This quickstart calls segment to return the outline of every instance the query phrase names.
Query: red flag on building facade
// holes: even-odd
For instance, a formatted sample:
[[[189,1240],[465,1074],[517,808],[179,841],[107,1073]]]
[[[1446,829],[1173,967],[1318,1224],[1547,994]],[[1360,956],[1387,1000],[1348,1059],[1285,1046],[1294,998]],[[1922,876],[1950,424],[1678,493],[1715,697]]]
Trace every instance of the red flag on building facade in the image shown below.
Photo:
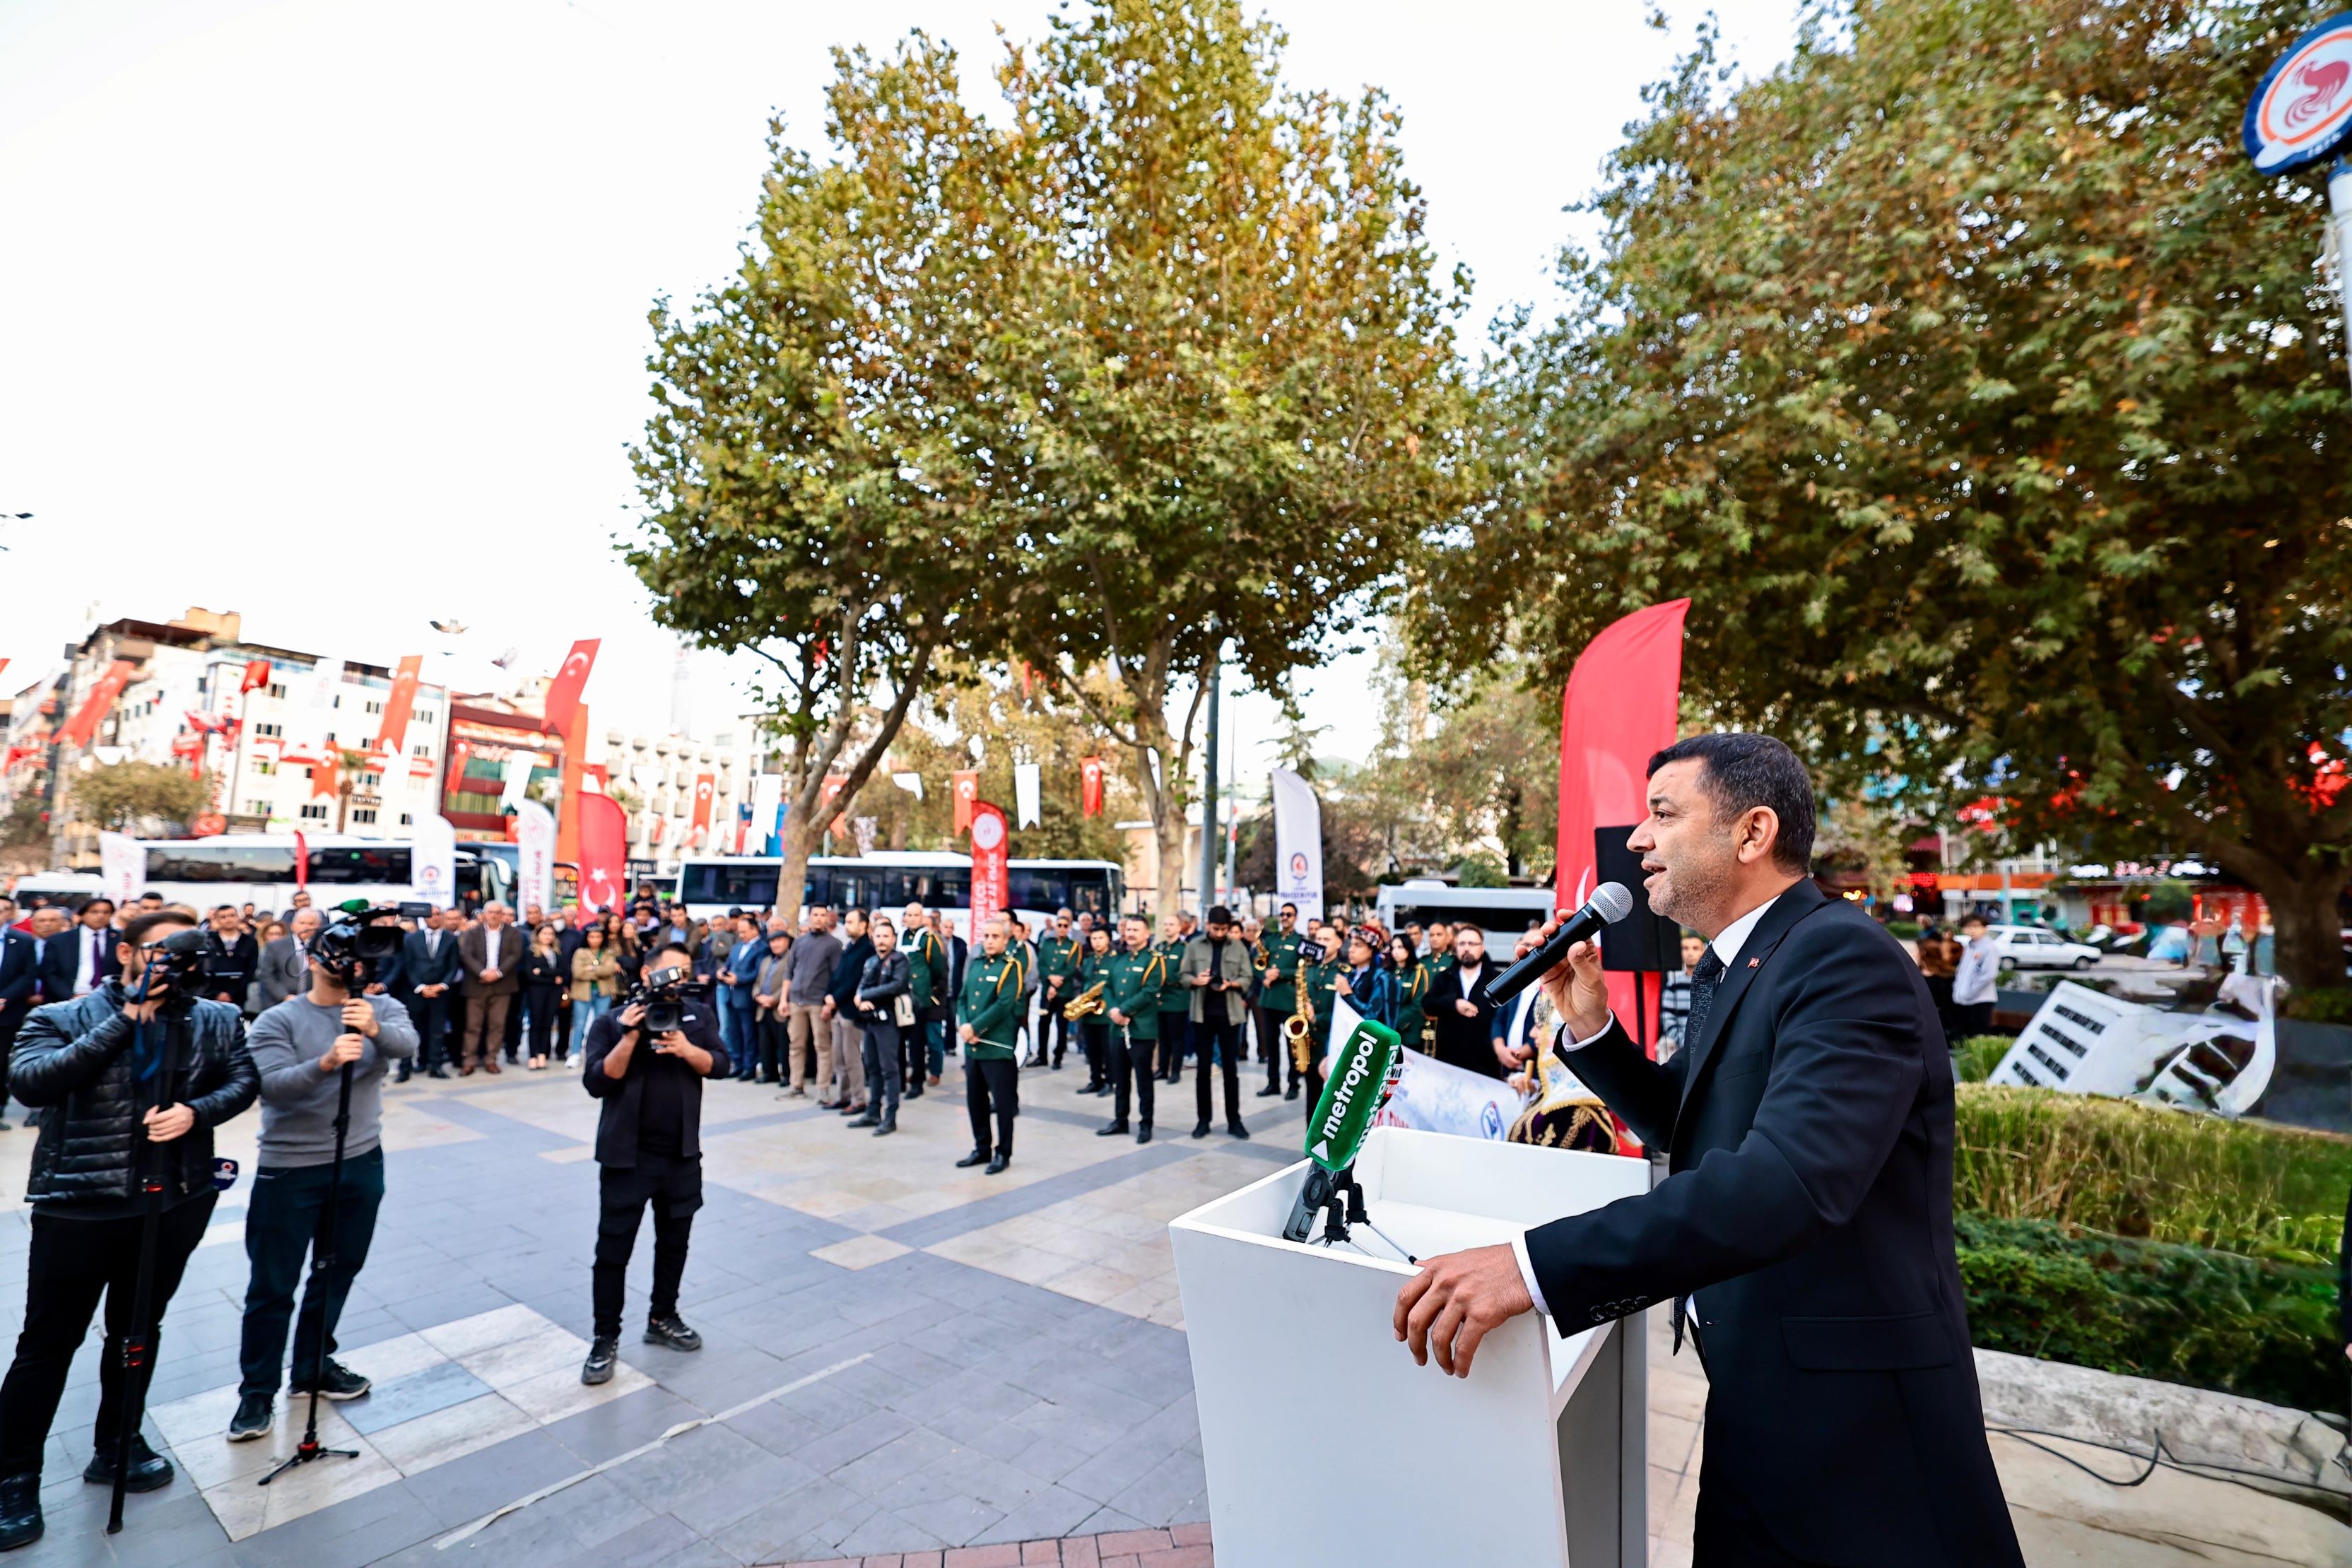
[[[271,668],[271,661],[265,659],[247,661],[240,686],[240,695],[268,685]]]
[[[704,773],[695,776],[691,828],[707,836],[711,824],[715,788],[714,775]]]
[[[601,643],[599,639],[576,641],[546,693],[543,714],[548,729],[559,735],[568,734]]]
[[[999,807],[974,800],[971,814],[971,853],[970,923],[972,942],[977,943],[986,920],[1009,907],[1009,834],[1006,817]]]
[[[583,792],[579,800],[579,901],[583,908],[594,912],[621,907],[625,892],[627,826],[625,811],[616,800],[607,795]]]
[[[1088,817],[1101,814],[1103,808],[1104,780],[1104,760],[1098,755],[1081,758],[1082,803],[1082,815]]]
[[[97,729],[130,680],[134,668],[134,661],[117,658],[99,679],[60,735],[60,739],[78,747],[89,746]]]
[[[953,770],[950,775],[954,818],[952,831],[960,835],[971,828],[977,802],[978,769]]]
[[[1647,816],[1646,771],[1649,757],[1674,743],[1679,713],[1679,687],[1684,622],[1690,601],[1683,598],[1631,613],[1604,629],[1578,658],[1565,688],[1560,747],[1555,903],[1563,913],[1580,906],[1598,883],[1593,847],[1596,828],[1638,825]],[[1614,970],[1606,976],[1612,1005],[1622,1018],[1636,1016],[1636,975]],[[1646,1039],[1657,1039],[1655,1013],[1659,992],[1654,987],[1643,992]]]
[[[422,655],[404,655],[399,662],[374,744],[377,748],[396,755],[401,754],[420,677]]]

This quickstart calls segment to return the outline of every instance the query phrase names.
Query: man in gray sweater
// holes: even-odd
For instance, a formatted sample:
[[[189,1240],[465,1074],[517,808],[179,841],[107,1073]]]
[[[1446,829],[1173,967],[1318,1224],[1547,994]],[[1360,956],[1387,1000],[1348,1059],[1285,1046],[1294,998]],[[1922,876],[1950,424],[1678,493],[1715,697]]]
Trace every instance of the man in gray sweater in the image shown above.
[[[832,933],[833,911],[821,904],[809,907],[802,936],[789,948],[784,1010],[788,1027],[788,1097],[804,1096],[806,1080],[814,1072],[821,1097],[828,1091],[832,1061],[832,1029],[824,1009],[844,944]]]
[[[365,1260],[385,1186],[381,1136],[382,1084],[390,1064],[414,1058],[419,1039],[404,1008],[388,995],[364,995],[366,966],[352,950],[357,924],[341,920],[310,945],[308,989],[265,1010],[250,1026],[247,1041],[261,1080],[262,1125],[245,1238],[251,1270],[242,1328],[240,1398],[227,1434],[233,1442],[257,1439],[270,1431],[298,1283],[318,1231],[330,1186],[342,1069],[349,1063],[352,1085],[330,1267],[309,1280],[295,1335],[292,1392],[307,1395],[314,1379],[323,1398],[347,1400],[368,1393],[370,1382],[331,1359],[336,1324],[353,1280]]]

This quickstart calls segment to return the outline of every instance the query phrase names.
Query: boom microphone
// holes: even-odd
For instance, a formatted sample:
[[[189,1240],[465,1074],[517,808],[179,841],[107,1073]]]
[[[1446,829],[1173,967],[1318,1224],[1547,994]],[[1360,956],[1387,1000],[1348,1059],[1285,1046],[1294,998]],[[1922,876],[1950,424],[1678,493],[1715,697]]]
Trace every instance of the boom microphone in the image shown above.
[[[1595,936],[1603,927],[1623,919],[1633,908],[1633,897],[1623,884],[1612,881],[1597,887],[1587,903],[1571,915],[1539,947],[1496,975],[1486,988],[1486,997],[1498,1008],[1561,963],[1573,945]]]

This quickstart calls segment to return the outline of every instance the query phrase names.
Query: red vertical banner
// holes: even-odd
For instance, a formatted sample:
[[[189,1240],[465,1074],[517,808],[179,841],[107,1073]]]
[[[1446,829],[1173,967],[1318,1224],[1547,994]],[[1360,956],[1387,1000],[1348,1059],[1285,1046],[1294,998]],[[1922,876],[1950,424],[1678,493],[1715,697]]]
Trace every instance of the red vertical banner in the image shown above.
[[[978,769],[951,771],[950,778],[954,813],[953,832],[960,834],[965,832],[972,824],[978,804]]]
[[[628,824],[624,808],[612,796],[583,791],[579,801],[579,845],[578,852],[579,901],[583,908],[594,912],[618,908],[625,899]]]
[[[405,655],[400,660],[374,743],[376,749],[402,756],[405,735],[420,678],[422,655]]]
[[[547,691],[543,706],[543,718],[547,728],[556,734],[567,736],[601,644],[599,638],[575,642]]]
[[[298,889],[307,889],[309,867],[308,862],[309,859],[306,835],[299,829],[293,832],[295,851],[295,882]]]
[[[130,680],[134,668],[134,661],[117,658],[99,679],[60,735],[60,739],[78,747],[89,746],[97,729]]]
[[[971,813],[971,858],[970,918],[970,939],[976,945],[987,919],[1009,908],[1009,834],[1006,817],[999,807],[974,800]]]
[[[1685,619],[1690,601],[1685,598],[1637,611],[1605,628],[1577,659],[1563,696],[1555,892],[1556,907],[1565,912],[1580,905],[1595,886],[1594,831],[1601,827],[1638,823],[1646,817],[1647,758],[1674,742],[1679,716],[1679,685]],[[1646,1039],[1656,1040],[1659,988],[1652,983],[1637,993],[1634,973],[1612,970],[1606,977],[1612,1005],[1622,1018],[1633,1016],[1640,997]]]
[[[697,774],[695,778],[691,827],[706,839],[711,826],[715,788],[715,778],[711,773]]]
[[[1081,758],[1082,815],[1090,817],[1101,814],[1103,809],[1104,778],[1104,759],[1097,756]]]
[[[241,695],[268,685],[271,668],[271,660],[262,659],[247,662],[239,690]]]

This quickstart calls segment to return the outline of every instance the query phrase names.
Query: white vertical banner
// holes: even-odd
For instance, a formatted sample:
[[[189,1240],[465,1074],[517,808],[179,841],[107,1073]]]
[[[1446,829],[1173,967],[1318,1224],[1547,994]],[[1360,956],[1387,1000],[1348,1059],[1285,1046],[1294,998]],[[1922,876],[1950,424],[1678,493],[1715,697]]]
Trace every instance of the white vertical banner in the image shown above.
[[[398,836],[402,831],[401,814],[411,810],[412,795],[422,804],[423,791],[412,789],[407,736],[416,728],[413,719],[404,728],[395,745],[381,758],[377,789],[377,837]]]
[[[761,772],[752,777],[752,818],[749,839],[751,853],[772,855],[781,852],[777,841],[781,835],[783,798],[783,775],[772,772]]]
[[[1276,892],[1278,902],[1295,903],[1302,918],[1319,918],[1324,913],[1320,803],[1308,784],[1293,770],[1276,768],[1271,776],[1276,836]]]
[[[102,831],[99,836],[102,881],[106,896],[113,901],[118,911],[126,907],[142,893],[145,872],[145,852],[132,837],[123,833]]]
[[[412,892],[417,899],[433,903],[441,908],[455,904],[456,843],[454,827],[439,811],[416,811],[413,832],[412,864]]]
[[[500,803],[501,811],[519,808],[525,801],[531,771],[538,759],[537,752],[527,748],[511,749],[505,760]]]
[[[289,710],[285,725],[286,752],[325,761],[333,745],[334,703],[342,683],[343,662],[339,658],[323,658],[317,663],[305,687],[289,689]]]
[[[1016,763],[1013,768],[1016,804],[1016,827],[1036,826],[1041,821],[1041,767],[1034,763]]]
[[[525,908],[535,904],[544,912],[551,912],[553,856],[558,829],[554,816],[544,805],[525,799],[517,807],[516,834],[519,851],[518,903]]]

